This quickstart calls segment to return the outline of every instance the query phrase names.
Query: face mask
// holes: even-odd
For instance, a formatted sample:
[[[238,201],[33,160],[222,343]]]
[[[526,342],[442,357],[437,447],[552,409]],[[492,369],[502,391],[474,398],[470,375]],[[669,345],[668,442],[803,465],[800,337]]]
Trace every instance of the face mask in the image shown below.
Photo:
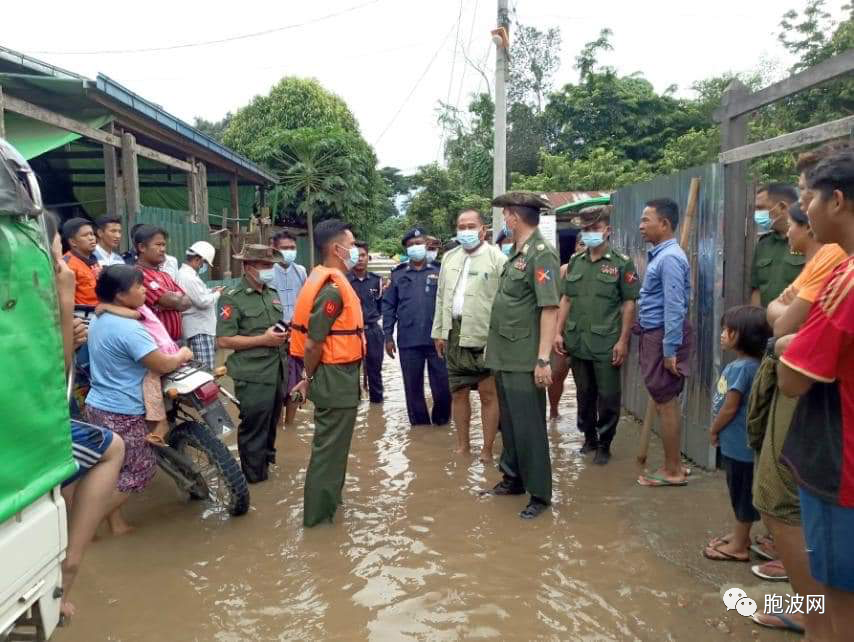
[[[586,247],[591,248],[595,248],[601,245],[604,241],[604,234],[601,232],[582,232],[581,237],[582,241]]]
[[[435,262],[437,258],[438,254],[437,250],[426,251],[426,257],[429,263],[430,262]]]
[[[410,260],[417,262],[423,261],[426,257],[426,245],[422,244],[415,245],[409,246],[406,249],[406,253]]]
[[[347,252],[347,257],[343,259],[346,267],[348,271],[353,269],[357,263],[359,259],[359,248],[355,246],[348,248],[338,245]]]
[[[290,249],[286,250],[281,250],[280,252],[282,256],[285,263],[290,264],[294,263],[296,259],[297,253],[296,249]]]
[[[503,244],[501,245],[501,249],[504,255],[509,257],[513,247],[512,243],[508,244]]]
[[[471,249],[477,246],[480,241],[478,230],[463,230],[457,232],[456,240],[466,249]]]
[[[754,214],[754,220],[760,233],[765,232],[769,230],[771,226],[771,220],[769,211],[765,210],[756,210]]]
[[[202,275],[208,272],[208,267],[207,263],[203,263],[198,272],[199,275]]]
[[[512,237],[512,232],[508,227],[506,221],[505,221],[502,226],[502,231],[505,237]]]
[[[257,270],[258,276],[258,280],[262,283],[268,285],[273,282],[274,272],[272,268],[268,268],[270,269]]]

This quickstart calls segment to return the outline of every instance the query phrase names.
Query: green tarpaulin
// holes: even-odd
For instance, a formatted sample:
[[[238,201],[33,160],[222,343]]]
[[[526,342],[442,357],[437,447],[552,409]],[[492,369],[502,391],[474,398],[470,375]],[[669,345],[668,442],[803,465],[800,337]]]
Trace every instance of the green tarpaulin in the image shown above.
[[[6,112],[5,119],[6,139],[28,160],[63,146],[80,138],[80,135],[12,112]],[[97,129],[108,123],[112,119],[108,114],[82,122],[91,127]]]

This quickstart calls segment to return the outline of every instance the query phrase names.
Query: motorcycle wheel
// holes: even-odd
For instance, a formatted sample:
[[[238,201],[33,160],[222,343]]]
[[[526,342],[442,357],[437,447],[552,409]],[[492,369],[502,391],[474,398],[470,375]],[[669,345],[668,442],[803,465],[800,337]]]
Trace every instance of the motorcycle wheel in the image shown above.
[[[190,489],[191,497],[208,500],[226,509],[231,515],[238,516],[247,513],[250,504],[248,484],[237,462],[222,441],[206,426],[197,422],[186,422],[174,427],[169,436],[170,446],[189,458],[197,468],[204,482],[205,490],[200,483]]]

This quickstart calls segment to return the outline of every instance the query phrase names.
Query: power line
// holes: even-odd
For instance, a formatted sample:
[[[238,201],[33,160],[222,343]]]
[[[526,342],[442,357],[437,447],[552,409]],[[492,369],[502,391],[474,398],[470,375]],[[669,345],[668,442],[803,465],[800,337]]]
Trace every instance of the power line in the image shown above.
[[[238,35],[214,40],[186,43],[160,47],[117,50],[67,51],[31,51],[26,53],[41,55],[112,55],[150,53],[207,46],[226,43],[268,35],[307,26],[335,18],[381,2],[383,0],[370,0],[337,12],[328,14],[299,23],[292,24],[256,32]]]
[[[475,3],[473,11],[469,37],[465,52],[466,57],[470,56],[470,51],[473,40],[473,36],[477,15],[479,0],[475,0]],[[455,104],[458,106],[461,101],[468,65],[463,67],[463,71],[460,82],[457,99]]]
[[[454,25],[453,23],[424,70],[392,118],[375,141],[374,146],[378,145],[381,140],[393,125],[420,85],[433,65],[454,30]]]
[[[445,104],[449,106],[453,84],[457,54],[457,52],[460,46],[459,37],[463,11],[464,0],[460,0],[459,9],[456,26],[456,30],[455,43],[451,69],[449,77],[448,89]],[[443,122],[442,133],[440,137],[436,155],[437,161],[441,161],[441,154],[447,133],[447,124]]]

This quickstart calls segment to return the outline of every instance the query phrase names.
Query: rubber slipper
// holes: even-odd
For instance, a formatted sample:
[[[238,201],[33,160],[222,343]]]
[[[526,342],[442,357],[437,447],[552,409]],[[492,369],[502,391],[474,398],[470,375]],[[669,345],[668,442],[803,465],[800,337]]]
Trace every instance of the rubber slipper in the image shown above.
[[[742,557],[733,555],[714,547],[706,547],[703,551],[703,556],[707,559],[714,561],[750,562],[749,554]]]
[[[754,565],[751,567],[751,571],[755,576],[767,581],[788,581],[789,579],[781,562],[776,560],[759,565]],[[779,575],[772,575],[765,571],[770,568],[771,570],[779,568],[783,573]]]
[[[716,536],[708,542],[707,547],[712,548],[716,548],[723,544],[727,544],[731,541],[724,536]]]
[[[683,486],[687,485],[687,480],[673,481],[657,475],[651,474],[646,475],[642,475],[638,477],[637,482],[640,486],[653,487],[676,486]]]
[[[152,433],[146,435],[145,439],[150,445],[158,447],[167,447],[168,445],[164,439],[164,438],[159,435]]]
[[[758,543],[755,543],[750,546],[750,550],[758,556],[763,559],[770,561],[772,561],[776,559],[774,555],[770,554],[764,547],[764,546]]]
[[[761,626],[772,629],[793,631],[794,632],[802,634],[806,631],[804,628],[782,614],[763,614],[755,613],[750,617],[753,621]],[[763,616],[773,618],[779,621],[781,624],[771,624],[761,621],[758,616]]]

